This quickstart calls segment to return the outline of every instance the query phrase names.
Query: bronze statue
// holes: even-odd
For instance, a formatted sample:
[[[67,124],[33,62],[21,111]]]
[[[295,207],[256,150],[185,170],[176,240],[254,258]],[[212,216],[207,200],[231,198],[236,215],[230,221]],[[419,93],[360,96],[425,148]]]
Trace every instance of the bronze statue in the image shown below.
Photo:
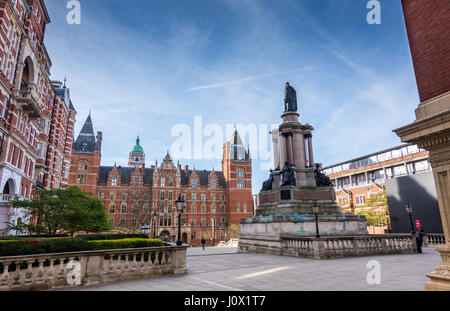
[[[273,170],[270,170],[271,174],[270,173],[270,178],[266,181],[263,183],[263,186],[261,191],[268,191],[272,190],[273,180]]]
[[[296,181],[295,174],[293,170],[291,165],[287,162],[286,161],[283,169],[282,172],[283,177],[282,180],[282,186],[294,186],[296,185]]]
[[[315,172],[316,186],[319,187],[332,187],[334,186],[330,178],[321,172],[319,165],[316,165]]]
[[[285,112],[291,111],[293,112],[297,112],[298,108],[297,103],[297,97],[295,89],[288,84],[290,83],[286,83],[285,94],[285,101],[284,99],[285,106]]]

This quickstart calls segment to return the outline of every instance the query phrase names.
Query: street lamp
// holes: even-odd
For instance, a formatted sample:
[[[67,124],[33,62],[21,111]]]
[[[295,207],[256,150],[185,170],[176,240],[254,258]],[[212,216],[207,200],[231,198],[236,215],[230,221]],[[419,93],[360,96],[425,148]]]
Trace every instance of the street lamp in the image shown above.
[[[411,226],[411,233],[414,234],[415,234],[414,226],[412,216],[413,207],[411,203],[408,203],[405,208],[407,213],[409,214]]]
[[[316,238],[320,238],[319,230],[318,221],[319,205],[318,207],[317,202],[314,202],[314,206],[312,207],[314,215],[315,215],[316,231]]]
[[[182,245],[181,236],[181,214],[183,213],[185,206],[185,201],[182,196],[181,193],[178,198],[175,202],[176,207],[178,214],[178,239],[176,243],[178,247]]]
[[[158,218],[158,213],[156,211],[152,214],[153,228],[153,239],[156,239],[156,226]]]

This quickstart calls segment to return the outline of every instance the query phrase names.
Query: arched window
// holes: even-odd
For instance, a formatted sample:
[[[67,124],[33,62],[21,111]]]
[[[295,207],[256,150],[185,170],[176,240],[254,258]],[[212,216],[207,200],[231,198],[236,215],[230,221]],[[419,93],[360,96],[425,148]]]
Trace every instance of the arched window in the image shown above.
[[[197,208],[196,204],[193,204],[191,207],[191,212],[193,213],[197,213]]]
[[[206,201],[206,197],[207,199],[206,194],[201,194],[201,199],[202,201]]]
[[[88,174],[89,162],[85,160],[81,160],[83,161],[79,161],[77,167],[77,184],[87,184],[87,178]]]
[[[125,227],[126,225],[126,220],[122,218],[121,220],[120,218],[119,226],[121,227]]]
[[[244,177],[244,170],[242,168],[238,168],[237,173],[237,177]]]
[[[240,203],[237,203],[236,208],[236,210],[239,214],[240,212]]]
[[[248,204],[244,203],[243,208],[243,212],[246,213],[247,211],[247,205]]]
[[[127,206],[124,204],[122,204],[121,209],[121,213],[127,213]]]
[[[115,205],[113,204],[110,205],[109,213],[114,214],[115,212]]]
[[[220,208],[221,213],[225,213],[226,209],[225,210],[225,205],[221,205],[221,210]]]

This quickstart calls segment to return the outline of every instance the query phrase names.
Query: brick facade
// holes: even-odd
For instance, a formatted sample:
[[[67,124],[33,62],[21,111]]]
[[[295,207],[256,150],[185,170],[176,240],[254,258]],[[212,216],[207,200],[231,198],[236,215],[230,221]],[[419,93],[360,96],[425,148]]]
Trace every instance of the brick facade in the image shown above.
[[[444,93],[450,91],[450,77],[449,73],[450,63],[450,50],[448,42],[450,42],[449,22],[450,18],[450,7],[447,0],[402,0],[402,4],[414,67],[421,102],[424,102]]]
[[[15,196],[30,198],[35,188],[51,189],[60,187],[68,176],[65,171],[68,166],[76,112],[70,100],[69,90],[59,82],[50,80],[51,61],[44,44],[45,29],[50,19],[43,0],[0,0],[0,190],[4,195],[0,203],[0,235],[8,233],[5,229],[5,221],[16,222],[18,218],[25,221],[19,211],[14,210],[11,216],[6,211],[11,207],[9,201]]]
[[[200,245],[203,236],[209,245],[227,239],[229,224],[238,224],[240,220],[253,215],[252,187],[251,183],[252,171],[251,160],[235,130],[232,140],[224,145],[224,155],[222,163],[222,171],[192,169],[174,163],[168,152],[161,164],[156,163],[149,168],[145,168],[144,154],[138,138],[135,146],[130,153],[129,167],[113,166],[101,166],[101,133],[94,134],[90,115],[73,147],[72,162],[69,173],[69,183],[95,195],[104,201],[105,207],[109,213],[112,224],[119,229],[127,229],[139,232],[142,225],[150,225],[150,236],[154,234],[166,240],[177,239],[178,229],[178,214],[176,210],[175,201],[180,195],[184,196],[186,208],[181,218],[182,238],[185,243]],[[245,150],[239,154],[232,150]]]

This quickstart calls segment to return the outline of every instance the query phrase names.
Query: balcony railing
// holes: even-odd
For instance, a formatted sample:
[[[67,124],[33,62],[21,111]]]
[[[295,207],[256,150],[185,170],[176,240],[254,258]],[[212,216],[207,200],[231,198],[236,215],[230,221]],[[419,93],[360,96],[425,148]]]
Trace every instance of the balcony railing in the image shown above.
[[[18,95],[15,98],[16,102],[17,100],[17,105],[23,109],[29,116],[32,120],[33,119],[41,118],[41,110],[38,103],[30,91],[18,91]]]
[[[166,274],[187,274],[186,261],[186,246],[167,246],[167,247],[109,250],[37,255],[6,257],[0,257],[0,291],[21,290],[40,290],[63,287],[95,284],[151,277]]]

